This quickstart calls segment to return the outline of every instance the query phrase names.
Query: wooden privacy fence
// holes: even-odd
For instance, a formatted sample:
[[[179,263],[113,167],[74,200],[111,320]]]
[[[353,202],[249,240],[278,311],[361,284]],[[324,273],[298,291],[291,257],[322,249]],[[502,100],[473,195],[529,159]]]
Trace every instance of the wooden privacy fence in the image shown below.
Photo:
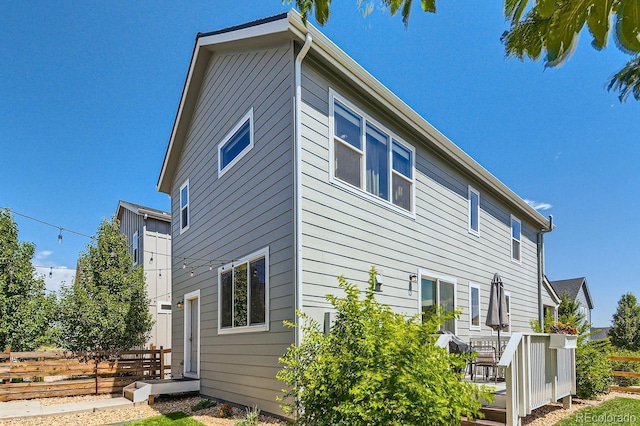
[[[612,371],[613,376],[619,377],[640,378],[640,372],[618,371]],[[640,393],[640,388],[636,387],[626,387],[620,386],[612,385],[608,387],[615,391],[627,392]],[[640,362],[640,357],[616,356],[611,356],[608,358],[612,361],[617,361]],[[640,370],[640,365],[638,365],[638,369]]]
[[[170,365],[165,364],[165,355],[171,353],[171,349],[159,349],[120,351],[99,351],[83,353],[45,352],[12,352],[8,349],[4,352],[0,352],[0,401],[7,401],[21,399],[113,393],[121,392],[124,387],[138,380],[160,379],[165,377],[165,371],[170,370]]]

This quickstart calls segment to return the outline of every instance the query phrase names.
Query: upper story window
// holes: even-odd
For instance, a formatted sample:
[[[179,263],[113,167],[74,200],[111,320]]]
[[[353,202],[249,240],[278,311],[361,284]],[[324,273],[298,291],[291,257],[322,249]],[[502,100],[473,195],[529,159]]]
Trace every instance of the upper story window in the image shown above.
[[[223,140],[218,146],[218,177],[222,176],[228,170],[250,151],[254,144],[253,131],[253,109],[251,109]]]
[[[413,212],[413,205],[415,180],[414,175],[414,162],[415,152],[414,148],[402,142],[396,137],[360,112],[356,108],[345,101],[334,99],[332,94],[333,126],[333,157],[332,178],[364,191],[378,200],[384,200],[408,212]]]
[[[219,268],[218,280],[219,284],[218,299],[218,333],[261,331],[268,331],[268,293],[269,283],[268,260],[268,247],[257,252]]]
[[[480,196],[479,192],[470,186],[468,188],[468,207],[469,211],[468,216],[468,228],[469,232],[474,234],[479,235],[480,206]]]
[[[138,256],[139,243],[138,240],[138,232],[136,231],[133,235],[132,247],[133,253],[133,265],[137,265],[139,261]]]
[[[180,187],[180,231],[181,233],[185,231],[189,228],[190,223],[189,208],[189,179]]]
[[[519,262],[521,261],[521,222],[513,216],[511,216],[511,254],[512,260]]]

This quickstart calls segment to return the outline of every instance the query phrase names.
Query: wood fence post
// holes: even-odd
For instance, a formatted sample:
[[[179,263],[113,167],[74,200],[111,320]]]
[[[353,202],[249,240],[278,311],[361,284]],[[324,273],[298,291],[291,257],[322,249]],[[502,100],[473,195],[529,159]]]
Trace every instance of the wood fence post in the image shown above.
[[[164,379],[164,350],[163,346],[160,346],[160,351],[159,355],[160,359],[160,379]]]
[[[95,369],[95,394],[98,395],[99,385],[98,366],[98,356],[96,355],[94,355]]]
[[[11,349],[8,345],[5,350],[5,351],[7,354],[6,363],[10,363],[11,361],[11,354],[10,356]],[[3,379],[3,384],[6,384],[11,382],[11,379],[9,378],[7,379]]]

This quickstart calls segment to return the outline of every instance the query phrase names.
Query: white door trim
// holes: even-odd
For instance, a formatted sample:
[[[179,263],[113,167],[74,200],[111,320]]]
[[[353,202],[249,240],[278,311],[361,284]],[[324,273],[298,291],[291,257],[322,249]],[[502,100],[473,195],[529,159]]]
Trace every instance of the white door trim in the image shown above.
[[[200,293],[200,289],[190,292],[184,295],[184,333],[183,337],[184,345],[184,358],[183,375],[186,377],[198,379],[199,377],[201,357],[200,332],[200,318],[201,314]],[[191,324],[191,306],[189,302],[196,300],[198,309],[197,316],[197,365],[195,374],[186,370],[191,363],[191,346],[189,339]]]

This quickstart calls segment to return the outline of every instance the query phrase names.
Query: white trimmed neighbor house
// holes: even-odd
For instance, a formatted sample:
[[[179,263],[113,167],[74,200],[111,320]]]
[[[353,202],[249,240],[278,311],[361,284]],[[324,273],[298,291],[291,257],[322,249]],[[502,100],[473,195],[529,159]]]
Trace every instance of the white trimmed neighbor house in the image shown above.
[[[378,299],[398,311],[413,315],[434,305],[462,310],[460,318],[444,326],[465,340],[493,336],[493,331],[484,325],[492,276],[499,272],[507,292],[510,325],[503,340],[530,331],[529,319],[538,319],[545,306],[557,308],[557,300],[543,283],[542,231],[548,229],[550,222],[432,126],[314,27],[305,26],[295,10],[287,13],[198,36],[157,186],[158,190],[171,196],[173,295],[173,374],[200,379],[202,394],[280,414],[277,398],[283,385],[275,379],[279,357],[302,336],[283,325],[283,320],[295,321],[295,309],[303,310],[322,323],[330,307],[325,294],[338,292],[337,275],[365,287],[371,265],[381,274]]]

